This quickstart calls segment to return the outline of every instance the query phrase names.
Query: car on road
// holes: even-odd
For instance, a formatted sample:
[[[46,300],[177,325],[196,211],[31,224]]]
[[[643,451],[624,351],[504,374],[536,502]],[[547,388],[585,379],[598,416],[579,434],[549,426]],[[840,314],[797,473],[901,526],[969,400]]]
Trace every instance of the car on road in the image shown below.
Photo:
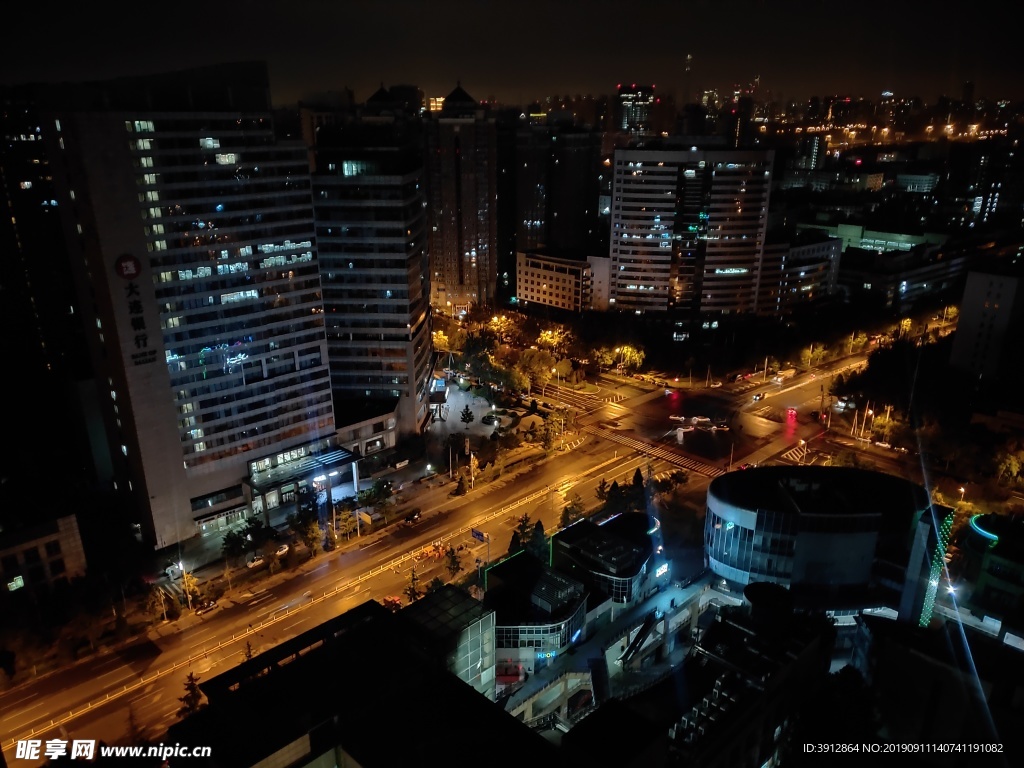
[[[256,568],[264,563],[264,559],[262,555],[257,555],[246,563],[246,567],[250,569]]]
[[[763,394],[765,393],[757,393],[753,395],[753,402],[757,402],[763,400],[765,395]]]
[[[481,423],[485,425],[489,425],[498,423],[499,417],[492,413],[487,413],[481,418]]]
[[[281,557],[287,554],[290,548],[289,544],[281,544],[275,552],[275,556]]]
[[[421,511],[415,511],[405,516],[405,522],[411,524],[418,522],[421,518]]]
[[[214,609],[217,605],[217,601],[213,599],[206,599],[197,604],[195,611],[195,615],[201,615]]]
[[[788,407],[787,410],[787,416],[792,419],[795,419],[797,415],[797,409],[794,407]]]
[[[713,381],[709,384],[711,388],[718,388],[723,386],[723,383],[720,381]]]

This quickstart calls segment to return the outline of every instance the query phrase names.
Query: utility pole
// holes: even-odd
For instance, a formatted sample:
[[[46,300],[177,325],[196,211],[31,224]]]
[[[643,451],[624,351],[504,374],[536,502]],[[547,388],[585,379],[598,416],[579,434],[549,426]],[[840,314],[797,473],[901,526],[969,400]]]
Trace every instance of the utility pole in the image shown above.
[[[766,381],[768,366],[768,356],[766,356],[764,365],[763,378],[762,383],[765,383]]]

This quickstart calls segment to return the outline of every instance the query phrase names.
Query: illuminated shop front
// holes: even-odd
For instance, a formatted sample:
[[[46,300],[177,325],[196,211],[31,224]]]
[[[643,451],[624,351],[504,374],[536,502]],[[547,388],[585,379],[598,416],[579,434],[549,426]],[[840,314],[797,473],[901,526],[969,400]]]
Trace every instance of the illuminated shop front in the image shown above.
[[[314,495],[318,504],[326,504],[332,495],[339,498],[358,495],[358,456],[348,450],[334,446],[328,439],[320,443],[281,451],[249,462],[249,475],[245,482],[253,516],[279,515],[283,507],[286,514],[296,511],[300,497],[310,494]]]

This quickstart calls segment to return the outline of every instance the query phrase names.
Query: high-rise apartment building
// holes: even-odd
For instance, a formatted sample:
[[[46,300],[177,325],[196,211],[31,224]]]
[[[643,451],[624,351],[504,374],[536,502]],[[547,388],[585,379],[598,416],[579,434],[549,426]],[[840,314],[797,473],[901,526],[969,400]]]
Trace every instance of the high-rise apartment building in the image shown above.
[[[616,151],[614,158],[610,254],[611,266],[609,308],[639,313],[689,310],[696,313],[749,313],[758,311],[758,287],[767,219],[773,157],[773,151],[708,150],[630,149]]]
[[[620,130],[632,133],[647,133],[651,128],[651,123],[655,102],[655,87],[634,84],[627,85],[619,84],[617,89],[620,113],[619,126]]]
[[[0,346],[4,359],[18,361],[18,405],[33,414],[33,429],[19,435],[19,450],[6,457],[6,470],[30,488],[51,474],[51,465],[62,465],[62,477],[71,485],[91,486],[109,481],[109,462],[89,463],[83,418],[93,412],[95,386],[90,388],[91,368],[86,350],[78,299],[69,268],[67,251],[61,231],[59,210],[34,87],[0,88],[0,251],[3,255],[4,275],[0,283],[0,318],[9,332],[2,334]],[[38,458],[44,452],[50,459],[42,466]],[[53,434],[61,434],[61,440],[53,441]]]
[[[440,112],[432,112],[426,123],[428,214],[428,248],[431,278],[431,303],[446,313],[458,313],[475,304],[493,304],[495,296],[497,275],[497,136],[495,123],[466,91],[458,87],[445,98]]]
[[[600,162],[600,133],[567,125],[535,125],[525,124],[517,129],[514,171],[516,182],[516,247],[520,252],[544,247],[577,255],[595,247],[597,241]]]
[[[335,431],[306,149],[300,144],[278,144],[270,118],[266,69],[263,64],[241,64],[83,86],[57,94],[42,120],[64,232],[80,292],[93,363],[105,394],[102,398],[118,486],[136,499],[144,534],[158,547],[165,547],[242,516],[251,508],[272,507],[295,496],[295,485],[272,490],[258,502],[251,496],[271,482],[262,474],[330,450]]]
[[[328,348],[336,410],[346,420],[374,404],[381,413],[396,412],[398,434],[418,434],[430,423],[429,388],[432,366],[429,303],[429,272],[426,253],[426,200],[420,139],[409,125],[375,121],[321,129],[318,135],[316,172],[313,179],[318,244]]]

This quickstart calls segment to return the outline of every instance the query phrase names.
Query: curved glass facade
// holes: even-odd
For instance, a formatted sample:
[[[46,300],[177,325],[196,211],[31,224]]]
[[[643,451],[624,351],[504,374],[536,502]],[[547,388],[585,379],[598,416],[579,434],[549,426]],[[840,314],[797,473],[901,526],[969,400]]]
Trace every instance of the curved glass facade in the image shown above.
[[[742,584],[758,581],[775,582],[788,585],[793,574],[795,545],[798,531],[796,515],[761,510],[750,512],[730,508],[715,510],[709,504],[706,519],[705,547],[712,570],[717,574],[731,581]]]
[[[499,651],[503,649],[532,648],[539,652],[558,652],[570,645],[577,632],[582,633],[586,616],[586,600],[581,600],[573,613],[564,621],[547,624],[528,624],[513,626],[496,626],[496,646]]]

